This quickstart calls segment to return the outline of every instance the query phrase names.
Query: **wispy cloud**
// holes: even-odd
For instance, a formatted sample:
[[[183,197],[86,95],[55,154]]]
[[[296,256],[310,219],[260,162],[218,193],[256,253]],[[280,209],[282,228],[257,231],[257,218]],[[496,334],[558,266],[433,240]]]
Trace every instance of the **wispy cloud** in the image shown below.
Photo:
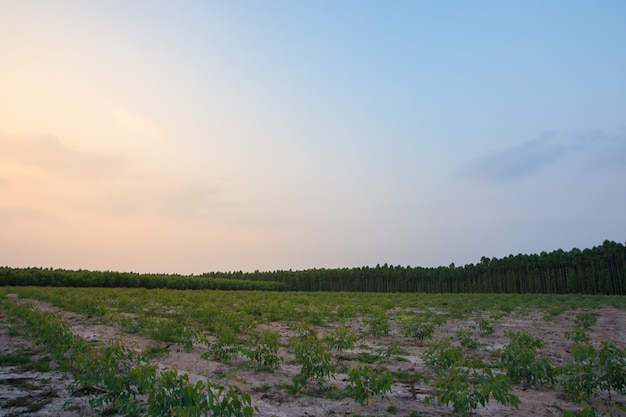
[[[0,134],[0,158],[15,164],[37,168],[48,173],[81,178],[105,178],[110,176],[126,164],[126,159],[120,155],[91,152],[73,149],[64,144],[56,137],[51,135],[31,133],[13,134]]]
[[[573,138],[574,143],[577,149],[581,149],[587,157],[589,165],[593,168],[626,168],[626,127],[615,133],[609,134],[603,131],[591,131],[575,135]]]
[[[539,138],[525,142],[517,146],[473,159],[459,173],[464,176],[476,177],[494,181],[506,181],[531,175],[550,165],[555,163],[567,155],[572,149],[571,145],[561,143],[556,140],[557,136],[556,132],[546,132]]]
[[[578,134],[562,134],[555,132],[545,132],[539,138],[527,141],[513,147],[475,158],[469,161],[457,174],[464,177],[485,179],[489,181],[504,182],[534,175],[546,168],[561,162],[574,154],[582,157],[580,169],[586,168],[593,169],[605,168],[617,166],[626,168],[626,131],[610,135],[602,131],[592,131]]]
[[[100,213],[113,218],[124,217],[149,216],[163,218],[171,217],[197,219],[212,215],[225,203],[220,200],[221,194],[208,179],[195,177],[175,167],[141,168],[131,157],[78,150],[67,145],[54,136],[42,134],[0,134],[0,187],[3,191],[3,199],[0,203],[0,218],[26,218],[53,211],[57,213]]]
[[[77,199],[73,204],[93,209],[105,210],[113,214],[128,216],[139,215],[166,216],[197,218],[211,214],[216,207],[223,205],[219,200],[219,190],[201,181],[190,182],[181,178],[154,178],[132,179],[130,183],[128,181],[103,194],[99,193],[87,199],[83,198]]]

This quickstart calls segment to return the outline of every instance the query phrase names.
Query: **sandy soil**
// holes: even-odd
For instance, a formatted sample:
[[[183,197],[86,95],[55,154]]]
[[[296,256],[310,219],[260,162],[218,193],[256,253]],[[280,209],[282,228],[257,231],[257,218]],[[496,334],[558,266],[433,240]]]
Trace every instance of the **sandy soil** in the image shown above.
[[[406,416],[426,415],[439,416],[452,415],[452,409],[424,401],[427,396],[433,394],[432,381],[418,380],[412,385],[395,383],[387,399],[375,398],[369,405],[360,405],[350,398],[329,399],[325,392],[320,392],[314,382],[309,383],[304,392],[293,396],[286,388],[300,368],[286,348],[282,348],[283,362],[279,370],[273,373],[256,372],[245,365],[243,360],[235,360],[225,363],[200,358],[207,348],[198,344],[190,353],[175,345],[168,347],[167,353],[155,360],[160,368],[173,368],[189,374],[191,381],[206,377],[220,384],[233,384],[250,394],[259,411],[256,415],[286,417],[298,416],[365,415],[379,416],[388,415]],[[0,366],[0,416],[76,416],[90,414],[86,397],[72,396],[69,386],[72,378],[57,371],[22,370],[19,366]],[[564,339],[564,330],[572,329],[576,312],[567,312],[550,321],[544,321],[542,312],[532,312],[523,316],[515,313],[501,318],[494,323],[496,330],[493,335],[479,338],[482,344],[477,353],[485,358],[495,354],[495,350],[509,343],[505,333],[511,330],[525,330],[538,337],[546,343],[541,354],[548,355],[556,366],[567,360],[570,343]],[[564,410],[579,410],[580,405],[564,400],[558,391],[538,388],[523,389],[515,387],[513,393],[519,397],[521,403],[518,409],[500,405],[492,400],[486,407],[477,409],[475,415],[492,417],[499,416],[561,416]],[[367,337],[358,342],[358,348],[346,355],[362,352],[370,352],[394,342],[409,354],[401,359],[385,359],[375,365],[394,371],[427,373],[420,356],[428,346],[412,339],[401,336],[398,325],[394,324],[390,335],[382,339]],[[45,303],[29,300],[39,308],[59,313],[71,324],[73,332],[87,340],[100,341],[121,338],[125,344],[141,349],[151,346],[166,346],[145,338],[124,333],[118,328],[78,314],[58,310]],[[595,342],[614,340],[622,346],[626,345],[626,311],[607,307],[594,311],[599,319],[589,332]],[[24,354],[36,359],[42,355],[42,349],[15,332],[5,318],[0,319],[0,355]],[[438,327],[434,337],[451,336],[458,330],[475,324],[471,320],[449,320],[445,325]],[[281,332],[285,346],[292,333],[284,322],[270,325]],[[337,373],[336,378],[325,385],[341,388],[346,386],[347,374]],[[319,327],[319,335],[332,331],[333,327]],[[338,365],[355,366],[357,362],[345,360]],[[613,395],[616,400],[626,405],[626,397]],[[351,325],[358,329],[361,324],[356,320]]]

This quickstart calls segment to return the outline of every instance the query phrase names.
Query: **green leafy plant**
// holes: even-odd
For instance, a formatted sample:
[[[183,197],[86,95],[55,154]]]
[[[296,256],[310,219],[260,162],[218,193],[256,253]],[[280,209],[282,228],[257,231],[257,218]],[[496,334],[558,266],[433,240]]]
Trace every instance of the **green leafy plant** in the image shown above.
[[[230,326],[221,326],[216,329],[216,334],[214,342],[210,343],[207,339],[206,343],[209,347],[208,352],[202,355],[204,358],[211,357],[219,361],[229,361],[240,353],[240,343],[241,343],[237,334]]]
[[[200,380],[194,384],[190,383],[187,374],[178,375],[176,370],[168,370],[160,373],[155,386],[150,392],[148,398],[148,415],[152,417],[172,416],[198,417],[202,416],[211,417],[233,416],[238,417],[251,417],[255,410],[249,395],[241,392],[237,386],[224,386]]]
[[[575,324],[575,328],[573,330],[565,332],[565,337],[569,340],[573,341],[577,343],[589,343],[591,340],[591,338],[587,332],[593,324],[597,323],[597,316],[591,313],[586,312],[577,315],[574,320]]]
[[[600,374],[598,380],[598,384],[601,391],[606,391],[609,396],[609,401],[612,401],[611,391],[615,391],[623,394],[626,393],[626,351],[620,348],[611,340],[606,342],[602,342],[598,354],[598,370]]]
[[[378,355],[382,358],[389,358],[393,356],[399,356],[408,355],[408,352],[402,348],[396,343],[390,343],[390,344],[378,350]]]
[[[358,366],[350,371],[348,379],[348,385],[346,389],[347,394],[357,402],[364,405],[367,402],[371,402],[371,397],[378,396],[385,399],[385,394],[391,392],[392,378],[391,373],[383,373],[377,372],[366,366]]]
[[[311,378],[316,379],[321,388],[324,382],[334,377],[335,368],[331,361],[331,355],[325,350],[325,346],[319,338],[315,330],[307,327],[301,327],[296,330],[296,336],[292,339],[292,343],[297,363],[301,364],[301,371],[292,378],[293,386],[293,390],[296,392],[303,388]]]
[[[582,344],[586,344],[591,342],[591,338],[589,334],[582,328],[577,327],[570,331],[565,331],[565,338],[576,343]]]
[[[462,354],[460,348],[451,346],[451,338],[445,337],[435,341],[422,355],[425,364],[428,368],[437,372],[448,369],[454,364],[460,362],[462,359]]]
[[[565,393],[570,399],[588,404],[592,397],[602,391],[607,391],[609,398],[612,403],[612,391],[623,393],[626,392],[626,353],[613,342],[609,341],[602,342],[598,350],[591,343],[586,339],[571,346],[572,358],[561,367],[559,382]],[[592,319],[579,320],[577,328],[588,326]]]
[[[433,336],[435,329],[435,325],[431,322],[423,320],[420,318],[410,318],[405,316],[401,316],[400,320],[402,328],[402,334],[407,337],[411,337],[421,341],[429,339]]]
[[[380,337],[386,335],[388,335],[391,329],[390,324],[383,309],[377,309],[372,311],[370,317],[365,321],[369,327],[368,333],[376,337]]]
[[[480,335],[483,336],[489,336],[495,333],[495,329],[494,327],[489,320],[482,318],[478,320]]]
[[[20,304],[4,299],[2,304],[9,314],[11,316],[16,318],[23,323],[24,329],[35,336],[36,343],[43,345],[48,353],[50,353],[63,370],[74,371],[77,357],[88,351],[89,347],[85,341],[72,333],[69,324],[53,313],[39,311],[30,304]]]
[[[518,406],[519,400],[514,394],[510,393],[510,386],[505,374],[495,374],[490,368],[486,367],[478,360],[471,358],[456,362],[445,371],[440,374],[434,385],[437,392],[436,398],[438,403],[447,406],[451,403],[456,416],[463,416],[469,414],[480,405],[485,406],[492,398],[504,405]],[[428,397],[428,401],[432,401],[433,397]]]
[[[253,362],[254,368],[258,371],[272,372],[279,368],[282,359],[278,354],[279,348],[280,332],[268,330],[264,330],[260,333],[256,333],[249,342],[249,346],[241,349],[243,355]]]
[[[597,321],[597,317],[595,314],[588,312],[584,312],[586,313],[581,313],[576,316],[574,321],[577,327],[586,330],[590,329]]]
[[[355,333],[353,333],[349,327],[344,325],[341,325],[332,333],[325,335],[323,339],[329,349],[334,351],[341,352],[347,350],[353,350],[359,338]]]
[[[454,339],[459,342],[462,347],[469,350],[473,350],[477,349],[480,345],[479,341],[474,335],[472,329],[458,329],[455,334]]]
[[[501,351],[500,357],[501,365],[506,371],[507,376],[513,384],[546,385],[551,386],[556,382],[557,372],[547,357],[538,357],[538,350],[544,346],[541,340],[524,331],[510,332],[506,334],[510,341]]]
[[[575,401],[582,402],[588,402],[591,398],[599,389],[599,383],[596,371],[598,367],[598,356],[596,350],[592,345],[585,343],[579,343],[572,346],[571,350],[572,354],[572,358],[565,364],[561,368],[559,382],[567,397]]]
[[[148,364],[139,353],[132,349],[125,347],[120,340],[113,340],[105,345],[79,356],[76,365],[75,380],[73,384],[74,388],[97,394],[90,401],[91,407],[101,412],[110,407],[113,410],[122,412],[128,415],[137,415],[141,409],[141,404],[135,401],[136,397],[146,393],[153,384],[156,376],[156,368]]]
[[[597,415],[595,408],[594,408],[588,404],[586,404],[584,408],[582,410],[578,411],[564,410],[563,413],[563,417],[596,417]]]

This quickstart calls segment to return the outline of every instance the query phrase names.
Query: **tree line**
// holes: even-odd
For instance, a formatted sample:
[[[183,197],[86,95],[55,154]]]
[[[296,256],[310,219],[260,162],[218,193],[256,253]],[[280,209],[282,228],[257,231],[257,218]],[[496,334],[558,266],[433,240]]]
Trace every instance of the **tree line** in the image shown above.
[[[379,292],[474,293],[513,293],[594,294],[625,295],[626,290],[626,248],[623,244],[606,240],[602,245],[582,250],[574,248],[567,252],[560,249],[548,253],[511,255],[499,259],[484,257],[478,263],[461,266],[420,267],[384,265],[347,268],[243,272],[213,272],[195,276],[127,273],[123,272],[79,271],[39,268],[18,268],[0,267],[0,285],[76,286],[81,287],[128,287],[190,289],[325,291]]]
[[[178,289],[183,290],[189,289],[198,290],[255,290],[278,291],[288,289],[284,283],[262,280],[240,279],[226,276],[220,277],[168,274],[143,274],[130,272],[71,270],[33,267],[29,268],[22,268],[0,267],[0,286],[43,286],[66,287],[93,287],[116,288]]]

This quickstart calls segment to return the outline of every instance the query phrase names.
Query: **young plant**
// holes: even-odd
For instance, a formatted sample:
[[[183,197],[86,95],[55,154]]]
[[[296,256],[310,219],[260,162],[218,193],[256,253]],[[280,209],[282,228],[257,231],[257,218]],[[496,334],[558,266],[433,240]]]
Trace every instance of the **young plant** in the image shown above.
[[[340,353],[346,350],[353,350],[359,338],[355,333],[353,333],[349,327],[344,325],[342,325],[337,328],[335,332],[324,336],[323,339],[329,349],[336,351]]]
[[[231,416],[238,417],[251,417],[255,411],[250,396],[242,392],[235,386],[224,386],[201,380],[195,384],[191,384],[187,374],[178,375],[176,370],[168,370],[160,373],[154,388],[150,392],[148,398],[148,416],[152,417],[171,416],[181,416],[198,417],[202,416],[213,417]]]
[[[464,359],[459,362],[456,362],[445,371],[441,373],[434,385],[437,392],[436,398],[438,403],[447,406],[452,403],[454,413],[458,416],[464,416],[476,409],[479,405],[486,406],[492,397],[498,402],[504,405],[518,406],[519,400],[515,395],[510,393],[510,386],[505,374],[494,374],[490,368],[486,367],[477,359]],[[428,397],[428,401],[432,401],[433,397]]]
[[[480,345],[479,341],[474,335],[472,330],[468,329],[458,329],[455,334],[455,340],[459,342],[462,347],[469,350],[473,350],[477,349]]]
[[[228,326],[221,326],[216,329],[216,335],[215,340],[212,344],[207,340],[207,344],[209,348],[208,353],[203,354],[203,358],[212,356],[216,361],[227,361],[238,355],[240,351],[240,342],[238,337],[234,330]]]
[[[609,396],[609,401],[612,401],[611,391],[615,391],[623,394],[626,393],[626,351],[619,348],[612,340],[601,344],[598,356],[598,370],[600,374],[598,384],[601,391],[607,391]]]
[[[369,327],[369,334],[376,337],[381,337],[389,334],[390,330],[390,324],[383,309],[377,309],[372,312],[370,317],[366,321]]]
[[[541,340],[524,331],[517,332],[508,332],[507,336],[510,340],[509,344],[504,347],[501,352],[501,362],[502,366],[506,371],[507,376],[513,384],[545,385],[552,386],[556,380],[557,372],[547,357],[537,358],[538,350],[544,346]]]
[[[282,361],[282,359],[278,354],[279,347],[280,333],[276,331],[264,330],[262,332],[254,335],[251,339],[248,347],[242,348],[242,354],[252,361],[256,371],[272,372],[277,369]]]
[[[581,344],[589,343],[591,340],[591,338],[587,332],[593,324],[597,323],[597,317],[591,313],[586,312],[577,315],[574,321],[575,322],[575,326],[574,330],[565,332],[565,336],[567,339],[575,342]]]
[[[560,370],[560,377],[559,382],[567,397],[575,401],[582,402],[588,402],[591,398],[599,389],[599,382],[597,373],[598,365],[598,355],[594,347],[589,344],[578,343],[571,347],[572,357]]]
[[[426,366],[430,369],[438,372],[449,369],[454,364],[460,362],[462,359],[462,355],[461,350],[457,347],[451,347],[451,340],[449,337],[445,337],[437,340],[423,353],[422,358]]]
[[[415,318],[401,317],[400,319],[402,327],[402,334],[407,337],[411,337],[421,341],[429,339],[433,336],[435,329],[435,325],[431,322],[423,320],[419,318]]]
[[[408,352],[400,347],[399,345],[395,343],[391,343],[383,348],[378,349],[378,355],[382,358],[389,358],[393,356],[399,356],[408,355]]]
[[[316,379],[321,388],[324,382],[334,377],[335,368],[331,361],[331,355],[325,350],[325,346],[319,338],[315,330],[307,327],[302,327],[296,330],[296,337],[292,339],[296,360],[302,366],[300,372],[292,378],[293,386],[293,390],[297,392],[304,387],[311,378]]]
[[[597,317],[594,313],[584,312],[586,313],[581,313],[576,316],[574,321],[577,327],[578,327],[585,330],[589,330],[597,321]]]
[[[568,331],[565,332],[565,338],[578,344],[587,344],[591,342],[591,338],[589,334],[583,329],[577,326],[574,330]]]
[[[118,340],[114,340],[92,352],[87,352],[79,356],[76,365],[75,379],[74,386],[80,386],[79,390],[84,390],[97,393],[90,401],[92,408],[101,412],[108,408],[128,414],[137,414],[141,409],[141,405],[135,401],[138,395],[146,394],[154,382],[156,374],[156,368],[148,364],[139,353],[132,349],[126,347]]]
[[[478,320],[480,335],[483,336],[489,336],[493,334],[494,334],[495,330],[494,326],[491,324],[489,320],[482,318]]]
[[[379,373],[366,366],[358,366],[350,371],[348,379],[348,384],[346,391],[350,397],[360,404],[371,403],[371,397],[378,396],[384,399],[386,394],[391,392],[392,376],[390,373]]]

